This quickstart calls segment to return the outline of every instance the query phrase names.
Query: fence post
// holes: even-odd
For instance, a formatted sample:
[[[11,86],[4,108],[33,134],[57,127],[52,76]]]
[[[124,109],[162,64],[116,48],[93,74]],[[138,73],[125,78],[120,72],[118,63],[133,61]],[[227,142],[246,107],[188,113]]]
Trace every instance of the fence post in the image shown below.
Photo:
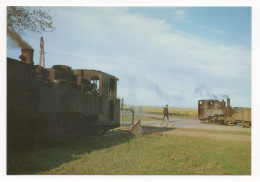
[[[134,122],[135,110],[136,109],[132,108],[132,127],[134,124]]]
[[[124,105],[124,98],[122,98],[121,101],[121,109],[123,109]]]

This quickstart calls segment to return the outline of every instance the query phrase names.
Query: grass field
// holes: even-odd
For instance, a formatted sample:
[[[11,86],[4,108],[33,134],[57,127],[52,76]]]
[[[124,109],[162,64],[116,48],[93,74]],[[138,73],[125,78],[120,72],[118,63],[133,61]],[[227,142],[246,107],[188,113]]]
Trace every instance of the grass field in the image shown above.
[[[135,121],[141,120],[142,121],[161,121],[161,119],[159,119],[156,117],[150,117],[138,115],[135,115]]]
[[[199,132],[214,133],[227,134],[238,135],[242,135],[251,136],[251,130],[250,132],[246,131],[245,132],[241,131],[223,131],[219,130],[221,131],[216,130],[212,130],[196,129],[190,129],[182,128],[178,128],[178,131],[192,131]]]
[[[222,174],[228,174],[251,175],[251,142],[233,141],[210,139],[195,137],[168,135],[158,132],[148,134],[141,138],[133,138],[128,135],[111,135],[104,137],[97,137],[78,140],[74,142],[46,148],[39,147],[29,151],[22,151],[9,153],[8,158],[8,174],[159,174],[180,174],[184,175],[193,174],[215,175]]]
[[[169,107],[169,115],[176,117],[194,118],[197,119],[198,117],[198,111],[197,109],[187,108],[177,108]],[[142,106],[142,113],[147,114],[158,115],[162,115],[163,109],[165,107],[158,107],[146,106]],[[135,110],[138,114],[139,111],[139,107],[141,106],[135,106]],[[127,106],[125,107],[129,107],[131,106]]]

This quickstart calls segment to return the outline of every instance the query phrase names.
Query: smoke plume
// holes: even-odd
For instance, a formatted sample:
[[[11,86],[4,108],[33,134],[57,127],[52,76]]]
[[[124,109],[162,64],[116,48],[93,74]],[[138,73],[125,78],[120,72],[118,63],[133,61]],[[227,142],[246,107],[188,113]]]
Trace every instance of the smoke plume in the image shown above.
[[[229,96],[228,95],[220,94],[221,97],[225,99],[229,98]]]
[[[17,32],[13,31],[7,29],[7,32],[11,39],[15,41],[20,48],[27,49],[32,49],[32,48],[27,42],[23,40],[19,34]]]
[[[208,88],[203,84],[202,84],[198,86],[194,89],[193,94],[196,95],[201,96],[199,97],[205,96],[209,96],[213,95],[210,93],[210,89]]]
[[[220,98],[226,99],[230,97],[229,96],[225,94],[213,94],[210,88],[209,88],[203,84],[202,84],[200,85],[199,85],[194,89],[193,94],[200,97],[206,97],[210,99],[217,100]]]
[[[213,94],[209,97],[211,98],[209,99],[218,100],[218,97],[214,94]]]

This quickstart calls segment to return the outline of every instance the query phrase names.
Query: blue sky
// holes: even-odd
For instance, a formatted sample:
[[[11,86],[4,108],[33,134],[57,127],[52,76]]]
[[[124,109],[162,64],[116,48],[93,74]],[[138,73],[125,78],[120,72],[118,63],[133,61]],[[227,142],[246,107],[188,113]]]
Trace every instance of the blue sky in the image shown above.
[[[101,70],[119,77],[118,88],[118,97],[124,97],[126,104],[162,106],[167,104],[171,107],[190,107],[197,108],[197,100],[213,98],[221,99],[227,96],[231,97],[231,106],[251,107],[251,7],[246,7],[47,7],[54,16],[56,31],[40,34],[28,32],[22,36],[35,50],[34,59],[37,64],[39,59],[40,37],[44,36],[46,56],[46,68],[56,64],[63,64],[71,66],[74,70],[80,68]],[[18,58],[21,50],[8,39],[7,52],[7,57]]]

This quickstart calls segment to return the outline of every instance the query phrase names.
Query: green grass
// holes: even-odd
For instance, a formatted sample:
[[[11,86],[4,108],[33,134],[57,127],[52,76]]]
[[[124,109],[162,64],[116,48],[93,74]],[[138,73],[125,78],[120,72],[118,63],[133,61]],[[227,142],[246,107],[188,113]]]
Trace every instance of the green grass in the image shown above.
[[[157,132],[141,138],[132,138],[126,135],[99,137],[80,140],[76,142],[45,148],[40,147],[30,151],[21,151],[8,153],[8,174],[155,174],[180,174],[184,175],[191,174],[230,174],[251,175],[251,142],[228,141],[184,136],[166,135]]]
[[[184,114],[178,113],[169,113],[169,117],[182,118],[194,119],[198,119],[198,115],[185,114],[183,113]],[[151,112],[147,111],[149,112],[143,112],[143,114],[151,115],[152,116],[156,116],[154,117],[159,116],[163,116],[163,114],[158,112]]]
[[[184,131],[192,131],[197,132],[195,131],[200,132],[215,133],[229,134],[236,135],[242,135],[251,136],[251,131],[244,131],[246,132],[242,131],[226,131],[216,130],[212,130],[196,129],[190,129],[182,128],[178,128],[175,130]]]
[[[169,115],[174,117],[189,118],[193,118],[197,119],[198,117],[198,111],[197,109],[185,108],[178,108],[168,107]],[[164,107],[158,107],[144,106],[143,109],[143,113],[159,115],[162,115]]]
[[[185,118],[198,119],[198,109],[188,108],[180,108],[170,107],[168,108],[169,114],[170,116],[174,117]],[[163,115],[163,110],[164,106],[160,107],[150,106],[142,106],[142,112],[143,114],[158,115]],[[140,114],[139,111],[139,107],[141,106],[134,106],[136,113]],[[124,105],[124,108],[132,108],[133,106]]]
[[[135,121],[141,120],[142,121],[160,121],[163,120],[157,117],[152,117],[137,115],[135,115]]]

